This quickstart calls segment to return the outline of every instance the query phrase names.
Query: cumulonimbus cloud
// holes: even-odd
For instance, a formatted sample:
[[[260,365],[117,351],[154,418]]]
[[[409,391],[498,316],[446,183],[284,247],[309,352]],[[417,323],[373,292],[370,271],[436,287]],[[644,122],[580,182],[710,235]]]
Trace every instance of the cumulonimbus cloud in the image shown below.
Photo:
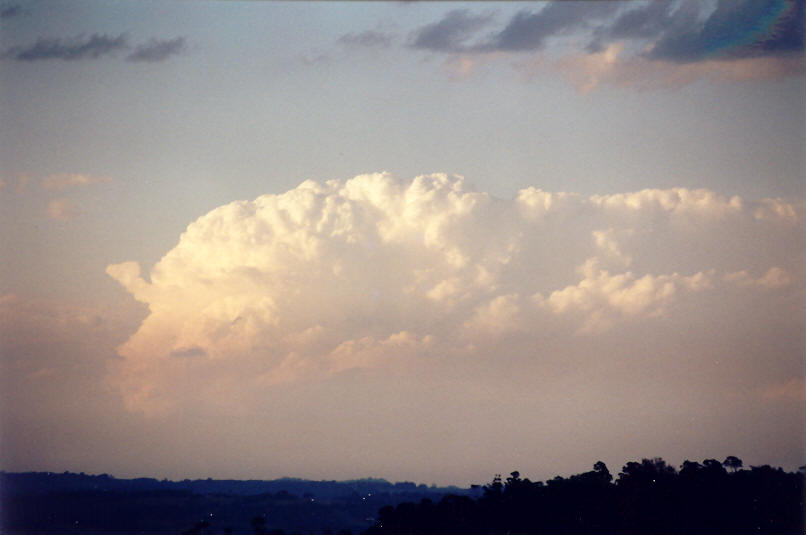
[[[110,265],[106,271],[151,311],[138,330],[118,351],[122,359],[112,365],[111,376],[131,409],[159,412],[186,398],[225,400],[226,392],[268,388],[281,383],[315,380],[356,368],[393,368],[457,352],[471,359],[494,359],[489,343],[510,336],[536,340],[548,330],[571,337],[591,337],[617,329],[628,331],[645,323],[662,321],[678,305],[707,295],[754,291],[775,295],[788,290],[802,292],[802,266],[793,254],[803,237],[803,204],[779,199],[754,202],[705,190],[669,189],[587,197],[528,188],[509,201],[467,187],[461,177],[433,173],[403,183],[384,173],[362,175],[346,181],[306,182],[285,193],[222,205],[189,225],[175,246],[144,276],[135,261]]]

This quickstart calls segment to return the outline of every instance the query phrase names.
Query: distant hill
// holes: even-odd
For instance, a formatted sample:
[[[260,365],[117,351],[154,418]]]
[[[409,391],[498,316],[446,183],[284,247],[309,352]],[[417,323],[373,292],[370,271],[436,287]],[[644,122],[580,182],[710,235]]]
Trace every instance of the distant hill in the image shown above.
[[[299,496],[311,495],[317,498],[326,499],[384,493],[392,496],[404,494],[426,495],[467,494],[472,490],[453,486],[440,487],[404,482],[392,483],[384,479],[371,478],[341,481],[318,481],[287,477],[273,480],[234,480],[202,479],[175,481],[146,478],[122,479],[105,474],[93,475],[71,473],[41,472],[9,473],[0,471],[0,492],[20,494],[43,494],[57,492],[95,491],[114,492],[187,491],[196,494],[224,494],[241,496],[285,492]]]
[[[173,481],[150,478],[120,479],[105,474],[97,475],[45,472],[10,473],[0,471],[0,526],[2,534],[55,533],[178,534],[203,520],[234,533],[252,533],[251,520],[256,517],[266,518],[266,528],[307,535],[343,531],[360,532],[372,526],[381,507],[429,498],[437,500],[447,494],[470,495],[474,491],[455,487],[438,487],[406,482],[393,483],[374,478],[345,481],[314,481],[292,478],[269,480],[223,480],[205,479]]]

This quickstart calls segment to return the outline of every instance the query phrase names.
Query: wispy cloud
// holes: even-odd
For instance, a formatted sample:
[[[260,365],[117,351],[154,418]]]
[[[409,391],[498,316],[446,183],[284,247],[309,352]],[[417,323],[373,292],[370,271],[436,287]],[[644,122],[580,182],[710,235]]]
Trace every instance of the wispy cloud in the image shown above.
[[[96,33],[89,36],[81,35],[69,38],[49,38],[41,37],[32,44],[25,46],[13,46],[6,49],[2,54],[0,58],[23,62],[32,62],[50,60],[75,61],[80,60],[92,60],[115,56],[119,53],[131,49],[127,34],[121,34],[114,36]],[[181,36],[171,39],[163,40],[153,39],[148,42],[137,45],[131,53],[126,56],[126,60],[132,62],[160,62],[180,53],[186,49],[185,39]]]
[[[388,33],[368,30],[367,31],[355,33],[349,33],[341,36],[338,40],[339,43],[350,46],[373,47],[386,47],[390,46],[394,38],[392,34]]]
[[[132,62],[160,62],[165,60],[172,56],[180,53],[184,51],[186,46],[184,37],[175,37],[177,38],[166,40],[161,40],[153,39],[147,43],[139,45],[135,49],[126,59]]]
[[[25,62],[57,59],[67,61],[86,59],[96,59],[113,54],[128,47],[126,35],[110,36],[103,34],[94,34],[90,36],[79,36],[68,39],[58,39],[40,38],[32,45],[25,47],[18,46],[9,48],[4,52],[3,57]]]

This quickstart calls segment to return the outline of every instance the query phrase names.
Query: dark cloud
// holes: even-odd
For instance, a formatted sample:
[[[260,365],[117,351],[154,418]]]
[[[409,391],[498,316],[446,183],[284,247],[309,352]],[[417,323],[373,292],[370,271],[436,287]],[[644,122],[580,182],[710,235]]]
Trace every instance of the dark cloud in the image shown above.
[[[441,52],[461,52],[471,50],[465,43],[492,20],[492,16],[488,14],[482,15],[474,15],[465,10],[453,10],[438,22],[426,25],[413,33],[410,47]]]
[[[22,9],[20,5],[16,4],[11,4],[7,5],[0,5],[0,19],[5,19],[14,17],[19,15],[22,13]]]
[[[649,54],[650,58],[686,63],[709,59],[739,59],[749,57],[780,55],[795,52],[802,52],[804,47],[804,3],[798,0],[781,0],[766,2],[754,0],[721,0],[711,15],[702,24],[676,24],[664,32]]]
[[[585,49],[588,53],[597,52],[616,41],[636,40],[648,46],[645,58],[687,63],[710,59],[739,59],[749,57],[784,55],[804,51],[804,2],[800,0],[719,0],[714,7],[695,0],[659,0],[647,2],[552,2],[539,9],[525,9],[515,14],[502,29],[484,39],[478,33],[492,17],[474,15],[465,10],[453,10],[440,21],[423,27],[414,34],[411,47],[440,52],[525,52],[539,50],[545,46],[548,39],[576,32],[589,37]]]
[[[651,38],[660,35],[672,22],[674,18],[671,13],[672,2],[664,0],[658,0],[623,12],[610,24],[607,30],[611,38],[634,38],[638,37]]]
[[[349,33],[344,35],[339,38],[339,43],[351,46],[380,47],[387,47],[392,43],[393,36],[390,34],[368,30],[360,33]]]
[[[701,5],[691,2],[680,4],[671,0],[659,0],[647,3],[625,4],[631,7],[619,13],[617,17],[608,23],[597,27],[593,33],[593,38],[586,48],[589,53],[600,52],[608,44],[612,42],[627,39],[641,39],[651,41],[656,40],[665,33],[672,31],[683,31],[700,24],[700,11]]]
[[[546,39],[561,32],[591,25],[604,18],[611,16],[622,4],[609,2],[556,2],[547,4],[544,8],[538,11],[522,11],[516,14],[502,31],[495,35],[493,39],[481,48],[488,50],[515,51],[526,51],[539,49],[543,47]]]
[[[139,45],[134,50],[126,59],[132,62],[161,62],[173,55],[181,53],[185,48],[185,39],[182,37],[178,37],[168,40],[161,40],[152,39],[147,43]]]
[[[22,61],[32,61],[56,59],[68,61],[83,59],[95,59],[111,54],[128,47],[126,38],[124,34],[113,37],[103,34],[94,34],[89,37],[81,36],[70,39],[57,39],[39,38],[34,44],[27,47],[11,47],[4,52],[2,57]]]

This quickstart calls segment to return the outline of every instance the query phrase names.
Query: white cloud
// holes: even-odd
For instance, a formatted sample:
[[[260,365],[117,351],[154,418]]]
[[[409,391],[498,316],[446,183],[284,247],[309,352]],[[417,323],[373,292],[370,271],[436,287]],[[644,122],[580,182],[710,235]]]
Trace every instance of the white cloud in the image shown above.
[[[709,190],[703,189],[691,190],[684,188],[662,189],[647,189],[636,192],[596,196],[591,197],[592,202],[606,209],[635,211],[660,210],[679,215],[701,215],[715,217],[724,216],[730,213],[741,211],[743,207],[742,199],[737,196],[727,198]]]
[[[743,270],[735,272],[727,273],[722,278],[727,282],[743,288],[754,287],[759,287],[771,289],[786,287],[792,282],[791,276],[784,270],[778,267],[773,266],[761,276],[757,278],[753,278],[747,271]]]
[[[136,333],[117,350],[123,359],[114,365],[110,375],[131,409],[159,413],[187,401],[228,404],[233,391],[249,392],[297,381],[316,381],[357,369],[409,370],[428,360],[461,353],[466,362],[495,359],[492,342],[517,335],[521,348],[533,347],[547,332],[597,336],[637,321],[658,322],[675,312],[675,307],[714,293],[724,297],[744,283],[739,271],[759,273],[752,286],[759,293],[787,284],[802,288],[801,272],[791,251],[801,235],[799,205],[777,201],[793,208],[773,221],[756,213],[779,214],[766,201],[756,203],[703,190],[669,189],[590,197],[527,188],[511,201],[468,189],[461,177],[434,173],[403,184],[387,174],[368,174],[345,181],[307,182],[283,194],[264,196],[219,207],[190,224],[176,245],[144,277],[137,262],[110,265],[106,271],[151,311]]]
[[[774,199],[767,198],[762,200],[759,204],[753,211],[753,215],[756,219],[763,220],[773,220],[777,219],[795,223],[798,221],[797,211],[794,205],[780,198]]]
[[[518,303],[518,296],[514,294],[496,296],[488,302],[475,308],[473,315],[469,320],[464,323],[464,327],[474,334],[482,333],[496,335],[519,330],[523,327],[520,307]]]
[[[649,317],[659,317],[664,311],[664,306],[673,299],[681,291],[695,291],[708,287],[708,276],[701,272],[688,277],[681,276],[676,273],[656,276],[649,274],[639,277],[630,272],[611,275],[607,270],[598,270],[597,259],[591,258],[582,267],[584,278],[577,284],[552,292],[546,300],[546,304],[558,314],[582,313],[582,324],[577,332],[584,333],[595,333],[603,331],[622,319],[641,315]]]

